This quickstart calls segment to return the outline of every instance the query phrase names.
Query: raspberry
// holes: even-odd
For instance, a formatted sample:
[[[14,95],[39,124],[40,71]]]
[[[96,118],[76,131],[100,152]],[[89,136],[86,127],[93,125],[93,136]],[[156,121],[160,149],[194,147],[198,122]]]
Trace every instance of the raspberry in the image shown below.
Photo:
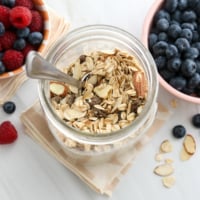
[[[12,143],[17,139],[18,135],[17,131],[13,124],[9,121],[4,121],[0,126],[0,144],[8,144]]]
[[[14,50],[9,50],[5,51],[5,52],[2,58],[2,62],[3,62],[6,68],[6,69],[11,71],[16,69],[22,66],[23,65],[24,57],[22,53],[18,51]]]
[[[15,40],[16,40],[16,36],[15,33],[11,32],[12,31],[8,31],[1,37],[0,38],[0,45],[2,49],[6,50],[12,48],[13,45]]]
[[[32,16],[32,20],[30,25],[29,26],[31,32],[42,32],[43,28],[43,20],[41,15],[38,11],[34,10],[32,12],[31,10]]]
[[[34,5],[32,1],[33,0],[16,0],[15,2],[15,6],[21,6],[29,8],[30,10],[33,9]]]
[[[21,27],[21,29],[26,27],[26,26],[30,25],[32,19],[32,15],[30,10],[28,8],[20,6],[15,6],[17,7],[12,8],[10,12],[10,18],[11,24],[15,27],[20,29]]]
[[[34,45],[28,44],[27,44],[23,50],[22,51],[22,52],[25,58],[29,52],[33,50],[36,50],[36,47],[32,46]]]
[[[1,21],[4,25],[6,29],[10,27],[11,23],[10,25],[9,16],[10,9],[8,7],[0,5],[0,23]]]

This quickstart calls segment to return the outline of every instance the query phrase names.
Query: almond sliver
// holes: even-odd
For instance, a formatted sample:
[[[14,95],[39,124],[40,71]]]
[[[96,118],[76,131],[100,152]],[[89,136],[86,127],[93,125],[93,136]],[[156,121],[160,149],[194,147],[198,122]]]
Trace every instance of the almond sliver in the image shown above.
[[[174,167],[173,169],[172,165],[168,164],[163,164],[158,166],[154,169],[154,173],[160,176],[166,176],[171,175],[174,171]]]
[[[189,135],[186,135],[184,140],[183,145],[185,149],[185,150],[188,154],[193,155],[195,153],[196,149],[196,144],[195,140],[193,136],[188,134]]]

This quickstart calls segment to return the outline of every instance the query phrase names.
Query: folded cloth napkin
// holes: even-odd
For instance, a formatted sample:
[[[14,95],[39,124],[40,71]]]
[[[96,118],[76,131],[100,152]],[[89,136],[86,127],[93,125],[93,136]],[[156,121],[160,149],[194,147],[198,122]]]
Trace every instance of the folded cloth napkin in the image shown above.
[[[51,9],[49,9],[50,30],[48,41],[42,53],[41,54],[42,56],[46,56],[46,53],[47,55],[49,49],[54,45],[55,41],[68,31],[69,27],[69,23],[66,22],[64,18],[59,16]],[[0,80],[0,105],[12,98],[12,97],[18,89],[27,79],[25,72],[20,73],[20,74],[13,77],[8,78]]]
[[[143,147],[150,141],[153,136],[168,118],[170,114],[166,108],[160,104],[159,104],[157,113],[156,118],[152,126],[141,140],[127,153],[123,154],[123,156],[115,158],[101,164],[96,165],[80,164],[72,163],[51,134],[45,119],[44,114],[38,101],[35,104],[21,114],[21,120],[25,128],[26,134],[30,136],[36,143],[38,143],[45,149],[61,163],[75,174],[82,180],[91,188],[95,191],[101,194],[105,194],[111,196],[113,191],[117,184],[120,180],[121,176],[125,174],[131,165],[133,160]]]

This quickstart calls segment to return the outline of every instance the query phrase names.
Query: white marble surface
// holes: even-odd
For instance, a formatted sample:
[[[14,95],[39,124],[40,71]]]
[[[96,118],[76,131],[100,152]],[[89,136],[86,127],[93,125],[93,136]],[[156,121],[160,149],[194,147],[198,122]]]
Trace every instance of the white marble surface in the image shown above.
[[[199,199],[200,193],[199,187],[200,183],[200,154],[199,149],[200,131],[193,128],[190,122],[191,116],[200,111],[200,106],[188,103],[177,99],[178,106],[175,110],[170,107],[170,101],[175,98],[161,88],[159,94],[159,100],[169,108],[171,109],[172,116],[156,134],[152,140],[143,150],[135,160],[133,165],[127,174],[122,178],[120,183],[116,188],[110,200],[145,200],[149,199],[160,200],[186,200],[190,199],[195,200]],[[6,115],[0,107],[0,122],[4,120],[11,120],[17,127],[19,134],[19,138],[14,144],[0,146],[0,200],[64,200],[68,199],[73,200],[102,200],[108,198],[95,193],[82,182],[73,174],[52,157],[44,150],[27,136],[25,134],[19,119],[20,113],[31,105],[37,97],[37,81],[29,80],[22,86],[12,100],[16,103],[17,109],[14,115]],[[63,15],[71,24],[71,29],[84,25],[97,23],[108,24],[118,26],[130,32],[140,38],[144,17],[154,0],[121,0],[117,1],[113,0],[46,0],[46,3],[61,15]],[[157,163],[155,162],[154,157],[159,145],[165,139],[170,139],[174,146],[174,152],[168,156],[174,159],[176,183],[173,188],[167,189],[162,186],[160,177],[155,176],[152,172]],[[171,135],[171,128],[177,124],[184,124],[189,132],[196,138],[197,144],[197,151],[195,156],[190,161],[182,163],[179,159],[179,153],[181,146],[181,141],[174,139]]]

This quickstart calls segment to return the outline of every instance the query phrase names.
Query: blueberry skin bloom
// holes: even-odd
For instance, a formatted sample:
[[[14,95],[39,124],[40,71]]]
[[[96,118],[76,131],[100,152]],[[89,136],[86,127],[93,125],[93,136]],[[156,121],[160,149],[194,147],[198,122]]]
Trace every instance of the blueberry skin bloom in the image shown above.
[[[190,47],[190,45],[189,41],[185,38],[178,38],[175,42],[175,44],[180,52],[184,51],[185,50]]]
[[[199,113],[197,114],[192,117],[192,123],[195,127],[200,128],[200,114]]]
[[[6,101],[3,105],[3,108],[4,112],[8,113],[6,114],[11,114],[15,111],[16,107],[14,103],[10,101],[7,102]]]
[[[167,19],[163,18],[162,18],[158,20],[156,24],[156,28],[161,31],[166,31],[169,27],[169,21]]]
[[[172,130],[172,133],[175,138],[181,138],[185,136],[186,132],[186,131],[185,127],[181,125],[179,125],[175,126]]]
[[[181,69],[182,74],[186,77],[190,77],[194,75],[196,71],[197,67],[195,62],[191,59],[186,59],[186,60],[182,62]]]
[[[185,87],[187,82],[185,78],[181,76],[176,76],[178,77],[174,77],[170,79],[169,84],[176,89],[180,91]]]

